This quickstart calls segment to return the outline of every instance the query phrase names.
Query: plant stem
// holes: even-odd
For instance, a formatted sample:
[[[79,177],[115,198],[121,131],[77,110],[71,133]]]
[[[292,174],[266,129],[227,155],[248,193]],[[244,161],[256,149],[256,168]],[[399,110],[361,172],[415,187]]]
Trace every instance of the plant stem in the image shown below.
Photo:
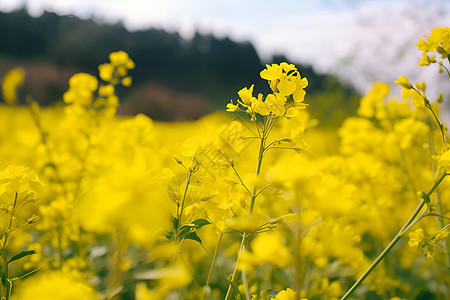
[[[8,261],[6,253],[6,246],[9,235],[11,231],[13,216],[16,208],[18,196],[18,195],[17,191],[15,194],[12,211],[10,211],[10,217],[9,221],[8,228],[5,233],[5,237],[1,249],[0,249],[3,262],[2,261],[2,266],[4,269],[2,272],[2,276],[1,281],[3,286],[2,293],[6,300],[9,300],[11,292],[12,285],[9,279],[9,272]]]
[[[406,231],[405,231],[418,215],[426,203],[424,199],[422,199],[418,206],[408,220],[388,245],[381,253],[373,262],[369,267],[363,274],[353,285],[345,294],[340,300],[344,300],[348,298],[362,283],[367,277],[377,266],[384,258],[395,245],[399,241]],[[448,174],[444,173],[437,179],[427,195],[429,197],[435,190],[442,181]]]
[[[16,206],[18,197],[18,193],[16,191],[13,204],[13,208],[11,212],[10,213],[10,217],[7,232],[6,230],[5,238],[3,242],[2,248],[5,249],[10,232],[12,224],[13,215],[15,211]]]
[[[265,138],[264,135],[261,138],[260,147],[259,151],[257,164],[256,171],[256,176],[259,176],[261,168],[264,151],[265,147],[266,137]],[[256,187],[254,186],[252,190],[250,206],[248,215],[251,215],[253,212],[255,201],[257,196]]]
[[[445,227],[444,221],[442,215],[442,205],[440,200],[440,196],[441,195],[437,194],[437,218],[441,229]],[[450,239],[447,238],[445,241],[444,246],[444,248],[447,254],[447,267],[450,271]]]
[[[239,251],[235,266],[229,286],[227,292],[225,299],[226,300],[230,300],[233,294],[232,289],[233,291],[233,285],[235,285],[237,281],[238,273],[238,269],[237,271],[239,259],[241,255],[241,253],[244,247],[243,247],[246,242],[247,242],[248,236],[248,235],[244,233],[239,250]]]
[[[255,174],[257,178],[260,174],[263,159],[266,148],[266,142],[269,135],[277,119],[273,114],[268,116],[264,117],[264,125],[262,130],[260,131],[258,125],[257,127],[260,140],[260,144],[257,162]],[[225,300],[230,300],[233,294],[232,292],[233,286],[236,284],[239,273],[237,269],[241,252],[243,252],[247,246],[250,234],[244,232],[242,239],[241,244],[235,266],[232,276],[230,284],[228,288]],[[257,187],[253,186],[248,214],[248,216],[251,216],[253,212],[256,198],[260,193],[257,192]]]
[[[212,276],[215,265],[216,260],[217,258],[218,252],[223,235],[223,232],[221,232],[218,239],[217,245],[215,251],[213,255],[213,259],[211,265],[207,280],[204,288],[207,289],[209,286]],[[202,300],[204,297],[204,290],[203,290],[201,298]]]
[[[190,183],[191,177],[193,173],[191,170],[189,170],[187,176],[186,184],[182,200],[181,205],[180,211],[178,217],[178,225],[177,232],[178,230],[178,229],[182,223],[183,209],[184,211],[186,196],[187,196],[188,188]]]

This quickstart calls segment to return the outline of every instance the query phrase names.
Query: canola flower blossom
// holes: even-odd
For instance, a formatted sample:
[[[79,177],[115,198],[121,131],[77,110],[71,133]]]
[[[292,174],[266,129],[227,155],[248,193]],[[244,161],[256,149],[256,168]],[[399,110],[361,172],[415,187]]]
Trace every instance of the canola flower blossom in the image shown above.
[[[441,56],[439,63],[440,67],[440,72],[441,74],[443,65],[442,61],[449,58],[450,50],[450,27],[445,26],[443,27],[437,27],[431,30],[429,34],[424,36],[425,39],[420,39],[416,47],[423,52],[421,60],[418,64],[421,66],[427,66],[438,61],[436,59],[436,54],[430,54],[436,52]]]
[[[285,289],[287,290],[283,290],[279,292],[276,296],[276,297],[271,298],[271,300],[294,300],[298,299],[297,294],[296,292],[289,288]],[[306,298],[301,298],[301,300],[309,300]]]
[[[78,73],[69,78],[69,89],[64,95],[63,100],[68,104],[74,104],[82,106],[88,106],[92,103],[93,99],[93,93],[97,90],[98,86],[98,82],[97,78],[89,74],[85,73]]]
[[[267,80],[269,85],[273,92],[265,97],[260,93],[257,97],[253,97],[253,85],[249,88],[243,88],[238,93],[240,98],[235,105],[232,100],[227,106],[227,111],[233,112],[240,111],[245,112],[251,116],[252,120],[256,120],[256,115],[266,116],[272,113],[276,116],[292,117],[298,114],[298,111],[307,107],[307,104],[303,103],[305,93],[304,89],[308,84],[307,79],[301,76],[295,65],[284,63],[268,65],[260,74],[261,78]],[[292,103],[287,101],[291,95],[293,99]]]
[[[24,166],[17,166],[11,165],[0,171],[0,195],[6,192],[11,193],[33,193],[42,191],[43,187],[43,183],[39,179],[36,173]]]
[[[25,77],[25,71],[21,68],[16,68],[11,70],[3,77],[2,84],[2,94],[4,99],[6,103],[11,104],[12,104],[16,101],[17,97],[17,91],[18,87],[22,85],[24,81]]]
[[[11,300],[63,300],[77,300],[81,299],[86,300],[100,300],[101,298],[92,286],[78,278],[71,278],[70,275],[57,271],[47,272],[42,272],[42,273],[28,281],[25,282],[18,287],[18,293],[15,293]]]
[[[135,64],[134,63],[126,52],[122,51],[112,52],[109,56],[110,63],[101,64],[98,68],[99,70],[99,76],[105,81],[111,84],[115,85],[119,83],[127,87],[131,86],[132,80],[130,76],[128,76],[128,71],[135,68]]]

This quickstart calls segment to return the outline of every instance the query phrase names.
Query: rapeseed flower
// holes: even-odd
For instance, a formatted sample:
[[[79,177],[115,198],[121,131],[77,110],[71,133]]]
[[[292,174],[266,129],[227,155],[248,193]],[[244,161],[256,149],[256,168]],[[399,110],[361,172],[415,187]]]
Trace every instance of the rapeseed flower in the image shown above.
[[[25,76],[25,71],[21,68],[16,68],[11,70],[3,77],[2,84],[2,94],[4,99],[6,103],[11,104],[12,104],[16,101],[17,95],[17,88],[23,84]]]
[[[124,86],[130,86],[132,79],[128,75],[128,70],[135,68],[135,64],[129,56],[125,51],[117,51],[109,54],[110,63],[102,64],[98,66],[99,71],[99,75],[101,79],[107,82],[115,85],[120,83]]]
[[[69,104],[73,104],[85,107],[90,105],[93,101],[93,93],[97,90],[98,86],[98,82],[97,78],[89,74],[85,73],[78,73],[69,78],[69,87],[68,91],[64,94],[63,98],[65,103]]]
[[[58,271],[45,271],[29,278],[19,285],[18,284],[17,292],[14,292],[12,296],[12,300],[59,300],[63,299],[68,300],[97,300],[102,299],[91,285],[79,278],[74,278],[65,273]]]
[[[409,237],[410,239],[408,243],[410,247],[417,247],[422,243],[423,243],[425,239],[424,232],[424,231],[421,227],[414,232],[410,232],[409,235]]]
[[[303,102],[305,94],[304,88],[308,85],[307,78],[302,78],[295,65],[284,63],[278,64],[266,65],[266,69],[262,70],[260,73],[261,78],[267,80],[273,93],[267,95],[265,99],[261,93],[257,97],[253,96],[253,92],[254,84],[248,88],[243,88],[238,93],[240,98],[235,105],[232,99],[227,105],[227,111],[232,112],[240,111],[245,112],[250,115],[252,120],[256,120],[256,115],[267,116],[271,114],[278,117],[283,116],[292,117],[298,114],[298,110],[304,109],[308,106]],[[293,102],[288,101],[292,95]]]
[[[294,300],[298,299],[297,294],[298,293],[289,288],[285,289],[287,290],[283,290],[279,292],[276,296],[271,298],[271,300]],[[301,298],[301,300],[309,300],[306,298]]]
[[[0,196],[6,192],[8,194],[7,197],[12,197],[15,193],[20,194],[25,193],[30,195],[35,194],[42,191],[44,184],[39,179],[37,175],[34,171],[28,169],[27,167],[11,165],[0,171]]]
[[[435,51],[441,55],[441,59],[440,64],[444,60],[448,59],[450,52],[450,27],[445,26],[444,28],[438,27],[431,30],[429,34],[424,36],[425,39],[420,39],[416,47],[423,52],[422,58],[418,64],[421,66],[427,66],[431,64],[436,62],[436,57],[434,54],[430,55],[428,54]]]

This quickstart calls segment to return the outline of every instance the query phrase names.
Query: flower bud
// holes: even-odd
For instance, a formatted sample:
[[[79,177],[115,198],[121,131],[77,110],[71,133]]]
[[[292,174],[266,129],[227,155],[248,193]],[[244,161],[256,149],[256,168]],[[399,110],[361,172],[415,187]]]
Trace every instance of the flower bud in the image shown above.
[[[408,80],[405,76],[401,75],[395,82],[397,84],[401,86],[406,89],[411,89],[412,87],[411,83]]]

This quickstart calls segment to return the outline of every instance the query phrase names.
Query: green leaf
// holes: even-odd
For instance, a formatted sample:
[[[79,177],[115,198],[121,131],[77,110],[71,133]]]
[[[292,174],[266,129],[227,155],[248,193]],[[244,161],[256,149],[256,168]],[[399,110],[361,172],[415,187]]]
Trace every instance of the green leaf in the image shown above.
[[[8,261],[8,265],[9,263],[22,258],[31,255],[36,254],[38,253],[34,250],[29,250],[27,251],[23,251],[15,255],[11,258]]]
[[[183,237],[186,239],[188,239],[196,241],[200,243],[201,245],[202,243],[202,241],[195,232],[191,232],[187,234]]]
[[[196,226],[192,224],[185,224],[180,227],[178,233],[178,237],[182,238],[183,237],[187,234],[195,230]]]
[[[196,228],[200,228],[206,225],[211,224],[208,220],[204,219],[198,219],[192,222],[195,226]]]
[[[178,219],[174,216],[172,216],[172,221],[174,230],[177,230],[178,228]]]
[[[167,232],[166,237],[168,240],[173,240],[175,237],[175,232],[173,231],[169,231],[171,232]]]

